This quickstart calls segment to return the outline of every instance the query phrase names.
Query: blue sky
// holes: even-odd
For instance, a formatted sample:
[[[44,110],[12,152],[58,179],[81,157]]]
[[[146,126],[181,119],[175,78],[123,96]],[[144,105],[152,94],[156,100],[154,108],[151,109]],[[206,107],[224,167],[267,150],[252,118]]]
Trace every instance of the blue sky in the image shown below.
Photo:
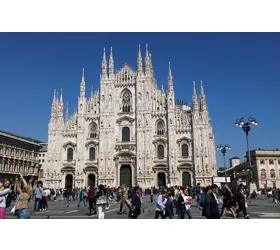
[[[203,80],[209,111],[214,129],[216,145],[224,143],[230,144],[232,148],[227,157],[239,156],[242,160],[245,154],[246,148],[245,134],[234,126],[235,119],[242,117],[255,116],[260,125],[251,131],[250,136],[251,149],[262,148],[271,149],[280,148],[279,134],[280,116],[278,110],[280,102],[279,96],[280,90],[280,33],[275,33],[0,33],[0,110],[1,118],[0,129],[25,136],[29,136],[47,142],[48,126],[54,89],[63,89],[64,101],[69,103],[69,114],[77,107],[82,67],[85,71],[87,92],[89,95],[92,85],[95,90],[99,87],[99,76],[104,45],[109,56],[109,47],[113,47],[115,67],[120,68],[126,63],[136,68],[138,44],[143,46],[143,55],[146,42],[152,54],[153,64],[158,85],[167,89],[168,62],[171,62],[176,98],[184,100],[191,103],[192,87],[192,81],[197,80],[197,91],[199,80]],[[223,161],[220,152],[217,152],[217,165],[222,167]]]

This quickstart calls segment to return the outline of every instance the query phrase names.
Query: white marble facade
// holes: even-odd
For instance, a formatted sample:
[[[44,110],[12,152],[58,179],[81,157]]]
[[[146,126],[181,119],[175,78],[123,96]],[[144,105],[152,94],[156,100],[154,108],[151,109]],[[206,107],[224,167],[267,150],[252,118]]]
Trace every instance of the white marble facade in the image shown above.
[[[157,86],[153,70],[151,54],[147,46],[144,61],[139,47],[136,71],[126,64],[115,73],[112,48],[110,54],[109,63],[107,63],[105,48],[103,56],[99,90],[86,97],[85,92],[86,84],[83,70],[78,101],[78,109],[72,116],[68,117],[68,106],[65,116],[62,95],[54,94],[48,133],[48,148],[46,160],[42,167],[44,185],[50,187],[82,187],[91,184],[105,184],[111,186],[118,186],[128,181],[132,185],[138,185],[145,187],[164,185],[194,185],[199,182],[203,185],[212,184],[212,178],[216,173],[216,162],[214,137],[206,103],[202,81],[200,85],[201,91],[199,100],[196,95],[195,82],[193,84],[192,107],[181,101],[175,99],[171,69],[169,63],[168,82],[168,88],[167,92]]]

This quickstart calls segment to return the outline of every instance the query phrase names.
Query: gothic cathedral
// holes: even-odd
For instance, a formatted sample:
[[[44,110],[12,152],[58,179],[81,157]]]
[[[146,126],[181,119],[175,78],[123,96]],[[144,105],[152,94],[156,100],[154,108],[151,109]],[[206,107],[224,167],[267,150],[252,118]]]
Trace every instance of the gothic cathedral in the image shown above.
[[[216,173],[216,160],[214,138],[202,83],[200,83],[200,99],[198,100],[194,81],[193,85],[192,108],[185,102],[175,99],[171,68],[169,63],[168,84],[168,91],[158,87],[155,80],[151,54],[146,45],[146,50],[143,70],[141,51],[139,46],[136,71],[126,64],[115,73],[112,47],[108,65],[107,62],[105,48],[102,63],[102,70],[100,78],[100,89],[95,92],[91,91],[90,98],[85,95],[86,84],[83,70],[78,101],[78,110],[72,116],[68,117],[68,106],[64,117],[62,93],[59,100],[58,92],[54,94],[48,132],[48,147],[46,161],[42,166],[41,179],[46,187],[71,188],[102,184],[112,186],[118,186],[125,183],[130,186],[137,185],[143,187],[175,185],[194,185],[199,182],[203,187],[212,183],[212,178]]]

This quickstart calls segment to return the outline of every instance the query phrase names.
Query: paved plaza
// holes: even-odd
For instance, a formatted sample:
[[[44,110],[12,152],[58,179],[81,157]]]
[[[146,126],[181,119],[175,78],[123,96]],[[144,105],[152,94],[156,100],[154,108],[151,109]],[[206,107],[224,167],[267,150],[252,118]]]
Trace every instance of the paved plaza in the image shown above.
[[[66,206],[65,201],[48,201],[49,209],[45,211],[31,211],[31,219],[93,219],[97,219],[97,215],[88,215],[88,208],[81,204],[80,209],[77,209],[77,205],[78,201],[69,201],[69,207]],[[280,208],[274,206],[271,198],[261,197],[256,198],[258,199],[252,199],[252,203],[248,206],[248,213],[251,219],[267,219],[280,218]],[[155,212],[155,204],[156,196],[154,196],[154,201],[152,204],[148,195],[143,198],[142,212],[138,219],[153,219]],[[119,203],[113,202],[110,206],[109,210],[106,210],[105,215],[105,219],[129,219],[127,213],[122,215],[117,214],[119,210]],[[194,203],[191,208],[192,210],[193,219],[206,219],[200,215],[201,213]],[[9,210],[13,207],[10,207],[7,214],[7,219],[14,219],[15,217]],[[226,219],[232,219],[231,214],[228,212]],[[240,219],[243,219],[241,212]],[[175,215],[175,219],[177,219]]]

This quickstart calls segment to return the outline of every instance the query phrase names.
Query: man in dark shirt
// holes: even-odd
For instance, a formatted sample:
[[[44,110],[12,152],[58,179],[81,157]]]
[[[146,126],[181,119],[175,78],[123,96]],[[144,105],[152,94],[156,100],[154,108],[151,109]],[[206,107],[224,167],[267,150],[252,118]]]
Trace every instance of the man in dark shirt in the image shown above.
[[[131,218],[133,219],[137,219],[138,217],[141,213],[141,205],[140,192],[139,187],[135,187],[132,193],[132,206],[133,210]]]

